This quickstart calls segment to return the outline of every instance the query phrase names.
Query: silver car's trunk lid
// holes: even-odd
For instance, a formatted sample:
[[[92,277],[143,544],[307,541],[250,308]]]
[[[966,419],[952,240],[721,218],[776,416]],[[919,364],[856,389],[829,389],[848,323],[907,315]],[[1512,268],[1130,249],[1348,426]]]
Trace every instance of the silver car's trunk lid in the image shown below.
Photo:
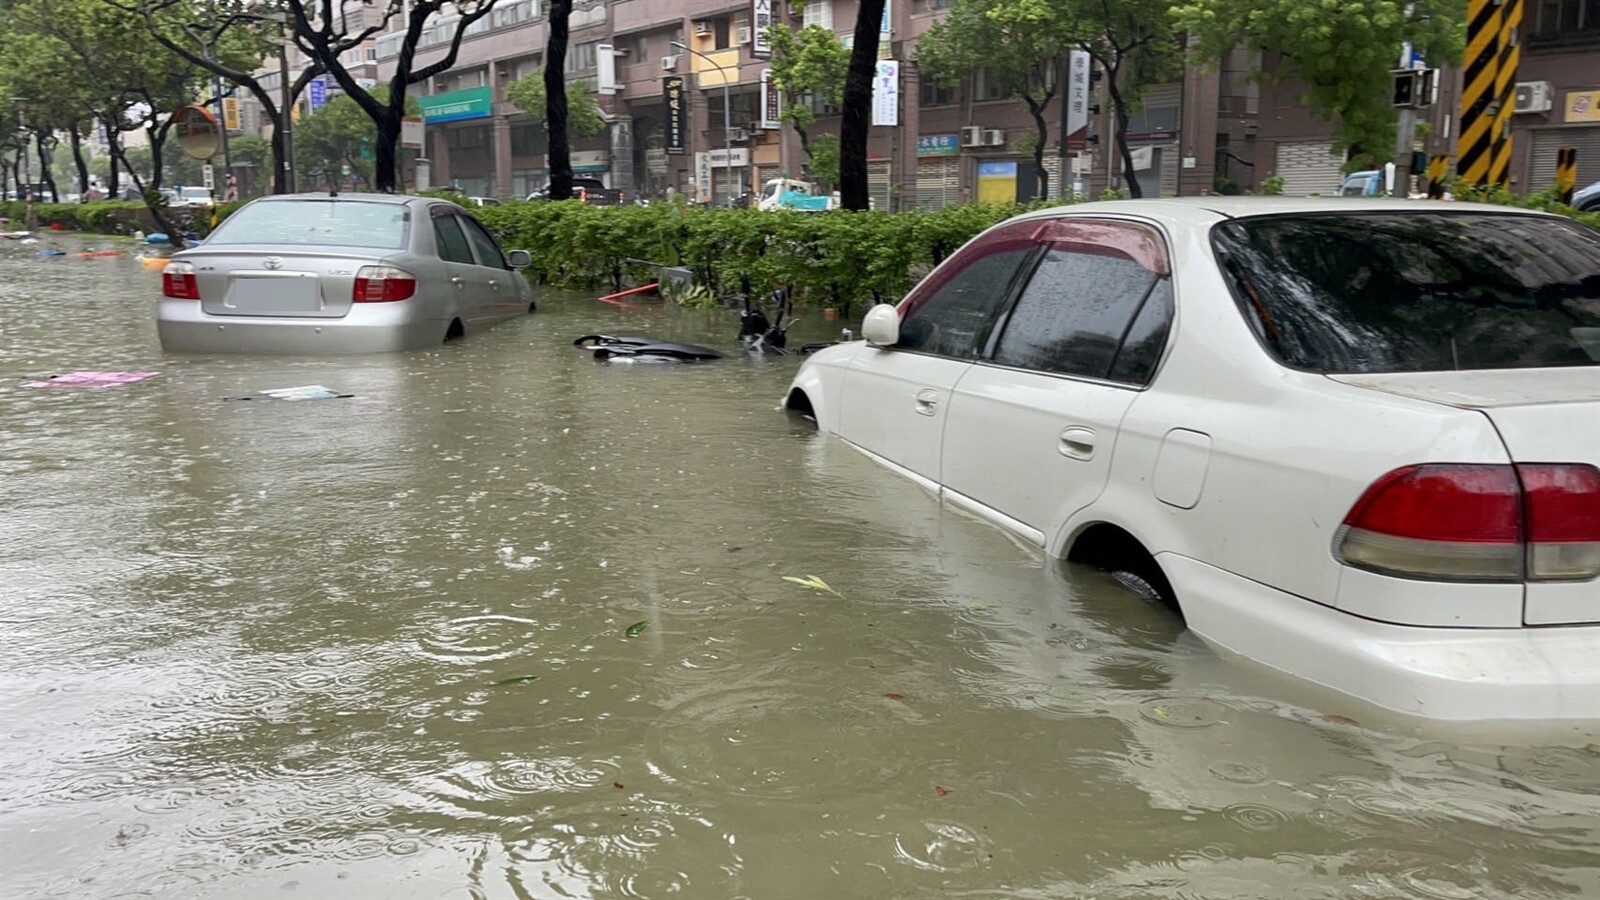
[[[1600,467],[1600,366],[1578,366],[1569,368],[1331,376],[1338,381],[1403,396],[1483,411],[1493,423],[1513,461],[1527,463],[1586,463]],[[1548,625],[1600,622],[1600,579],[1581,582],[1528,582],[1525,597],[1524,621],[1529,624]]]
[[[295,250],[272,246],[230,245],[213,249],[202,247],[185,252],[180,258],[193,264],[203,311],[213,315],[231,315],[339,318],[350,311],[356,272],[363,266],[379,264],[390,252],[377,253],[359,248],[328,247],[315,250]]]

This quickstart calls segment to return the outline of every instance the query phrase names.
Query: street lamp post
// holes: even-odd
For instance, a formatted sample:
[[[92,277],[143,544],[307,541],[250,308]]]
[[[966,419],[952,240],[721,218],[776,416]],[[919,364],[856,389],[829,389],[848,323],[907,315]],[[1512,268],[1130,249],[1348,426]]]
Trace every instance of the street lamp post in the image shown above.
[[[724,108],[724,150],[725,188],[730,206],[733,198],[732,191],[731,124],[731,107],[729,89],[729,79],[725,67],[715,62],[705,55],[679,41],[670,41],[671,46],[692,53],[718,70],[722,77]]]

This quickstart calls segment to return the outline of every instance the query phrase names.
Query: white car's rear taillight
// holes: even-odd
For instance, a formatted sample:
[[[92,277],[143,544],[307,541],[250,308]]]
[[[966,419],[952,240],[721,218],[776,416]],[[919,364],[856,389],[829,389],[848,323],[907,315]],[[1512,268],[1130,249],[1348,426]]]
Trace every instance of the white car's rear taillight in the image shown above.
[[[416,280],[409,272],[390,266],[364,266],[357,271],[354,281],[352,302],[390,302],[408,299],[415,294]]]
[[[1600,575],[1600,471],[1588,464],[1430,464],[1405,467],[1387,474],[1369,487],[1347,516],[1335,541],[1338,558],[1349,565],[1402,577],[1455,581],[1586,580]]]
[[[199,300],[200,295],[192,264],[184,261],[171,261],[163,269],[163,296],[176,299]]]

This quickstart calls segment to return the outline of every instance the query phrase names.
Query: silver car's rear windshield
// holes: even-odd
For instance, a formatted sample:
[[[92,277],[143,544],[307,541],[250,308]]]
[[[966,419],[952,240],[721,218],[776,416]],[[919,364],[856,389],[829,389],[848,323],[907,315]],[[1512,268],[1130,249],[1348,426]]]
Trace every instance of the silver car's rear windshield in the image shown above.
[[[1232,220],[1213,228],[1213,247],[1241,310],[1265,346],[1285,365],[1321,373],[1371,373],[1580,366],[1600,364],[1600,233],[1570,220],[1514,214],[1381,212],[1264,216]]]
[[[405,245],[410,214],[404,204],[334,199],[335,198],[258,202],[247,205],[225,219],[206,241],[208,245],[235,244],[336,245],[378,249],[402,249]]]

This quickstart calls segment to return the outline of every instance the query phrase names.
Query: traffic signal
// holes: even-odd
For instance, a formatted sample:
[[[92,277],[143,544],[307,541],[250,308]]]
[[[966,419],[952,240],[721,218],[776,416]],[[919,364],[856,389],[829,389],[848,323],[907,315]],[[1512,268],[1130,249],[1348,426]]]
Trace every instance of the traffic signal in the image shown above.
[[[1393,78],[1392,99],[1392,106],[1396,108],[1416,108],[1421,98],[1421,82],[1419,70],[1409,69],[1401,69],[1390,72]]]

